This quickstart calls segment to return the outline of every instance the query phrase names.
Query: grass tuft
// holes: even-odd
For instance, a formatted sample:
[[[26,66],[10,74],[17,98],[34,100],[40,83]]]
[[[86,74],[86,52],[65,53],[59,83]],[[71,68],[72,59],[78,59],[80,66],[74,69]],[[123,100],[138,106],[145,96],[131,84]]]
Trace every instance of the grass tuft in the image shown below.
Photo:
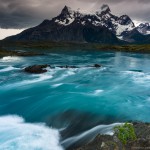
[[[115,133],[120,141],[122,142],[122,144],[126,145],[127,143],[131,141],[135,141],[137,139],[134,129],[133,125],[129,123],[125,123],[125,124],[120,126],[116,126],[114,129]]]

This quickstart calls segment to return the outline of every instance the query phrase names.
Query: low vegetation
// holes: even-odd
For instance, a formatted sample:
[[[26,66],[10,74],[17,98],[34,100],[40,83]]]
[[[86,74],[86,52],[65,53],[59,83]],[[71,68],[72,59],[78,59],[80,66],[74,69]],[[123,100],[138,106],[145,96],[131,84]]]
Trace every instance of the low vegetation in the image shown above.
[[[150,45],[111,45],[109,46],[104,46],[104,49],[108,49],[106,50],[110,49],[118,51],[132,52],[141,53],[150,53]],[[98,48],[103,48],[101,46],[99,47],[98,45]]]
[[[129,123],[124,123],[126,124],[119,126],[117,126],[113,129],[115,130],[115,134],[116,134],[118,138],[122,143],[123,144],[125,145],[129,142],[135,141],[137,139],[134,129],[133,125]]]
[[[146,44],[140,45],[136,44],[126,45],[106,45],[102,44],[86,43],[81,43],[57,42],[42,41],[34,42],[36,41],[24,42],[11,42],[1,41],[0,44],[1,46],[6,47],[10,47],[21,48],[19,47],[26,49],[44,49],[51,50],[59,48],[57,49],[66,49],[71,50],[77,49],[81,48],[79,49],[93,50],[91,49],[99,50],[118,51],[132,52],[145,53],[150,53],[150,44]]]
[[[20,51],[8,50],[1,48],[0,49],[0,57],[11,56],[23,56],[21,57],[30,56],[34,56],[41,55],[41,54],[34,52],[26,52]]]

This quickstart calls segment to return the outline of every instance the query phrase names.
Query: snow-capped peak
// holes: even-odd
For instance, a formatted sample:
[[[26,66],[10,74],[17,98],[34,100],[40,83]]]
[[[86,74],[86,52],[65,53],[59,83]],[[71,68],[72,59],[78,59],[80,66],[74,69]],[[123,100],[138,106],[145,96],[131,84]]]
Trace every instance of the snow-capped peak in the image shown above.
[[[139,32],[144,35],[146,35],[150,34],[150,23],[141,23],[140,25],[136,27]]]
[[[150,23],[142,23],[138,26],[142,28],[145,27],[149,27],[150,25]]]
[[[111,11],[109,7],[107,4],[103,4],[101,7],[101,12],[107,12],[105,13],[111,12]]]
[[[101,9],[97,11],[87,12],[86,10],[86,12],[80,9],[74,10],[67,6],[65,6],[61,12],[61,14],[55,18],[54,17],[54,21],[60,25],[67,26],[72,24],[72,23],[76,24],[80,24],[81,26],[85,26],[91,24],[89,25],[103,27],[108,28],[110,31],[118,36],[119,36],[125,31],[130,31],[134,28],[135,28],[134,24],[130,18],[126,15],[124,15],[120,17],[118,17],[112,14],[110,9],[108,5],[104,4],[105,5],[102,5]]]
[[[68,15],[72,13],[73,13],[73,11],[70,7],[66,6],[62,9],[61,14],[64,15]]]

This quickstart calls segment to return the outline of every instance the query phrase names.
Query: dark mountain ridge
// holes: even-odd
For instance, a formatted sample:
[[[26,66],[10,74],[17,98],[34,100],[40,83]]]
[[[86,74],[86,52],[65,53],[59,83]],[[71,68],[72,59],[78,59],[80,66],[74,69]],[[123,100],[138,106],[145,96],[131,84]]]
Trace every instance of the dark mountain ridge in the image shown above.
[[[67,42],[79,42],[86,43],[86,42],[90,43],[113,44],[118,44],[125,43],[125,41],[135,43],[140,43],[140,42],[144,43],[149,43],[150,41],[150,35],[144,35],[138,31],[130,17],[126,15],[121,15],[123,16],[118,17],[112,14],[110,9],[108,5],[103,5],[100,10],[93,12],[89,12],[87,13],[80,10],[75,11],[70,8],[66,6],[62,9],[61,13],[56,17],[51,19],[52,20],[45,20],[39,25],[35,27],[26,30],[19,34],[14,36],[8,37],[4,40],[9,41],[44,41]]]

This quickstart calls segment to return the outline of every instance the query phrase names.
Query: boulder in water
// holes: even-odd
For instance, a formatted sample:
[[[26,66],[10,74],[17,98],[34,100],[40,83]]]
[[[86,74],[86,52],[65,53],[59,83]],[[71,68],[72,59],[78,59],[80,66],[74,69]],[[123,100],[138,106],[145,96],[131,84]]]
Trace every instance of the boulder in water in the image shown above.
[[[47,65],[36,65],[30,66],[25,68],[24,71],[30,73],[39,74],[47,72],[46,68],[49,67],[50,67],[50,66],[46,64]]]
[[[98,68],[103,67],[99,64],[94,64],[95,69],[96,68]]]
[[[65,65],[67,66],[58,66],[56,67],[68,69],[73,68],[80,68],[76,66],[71,66]]]

